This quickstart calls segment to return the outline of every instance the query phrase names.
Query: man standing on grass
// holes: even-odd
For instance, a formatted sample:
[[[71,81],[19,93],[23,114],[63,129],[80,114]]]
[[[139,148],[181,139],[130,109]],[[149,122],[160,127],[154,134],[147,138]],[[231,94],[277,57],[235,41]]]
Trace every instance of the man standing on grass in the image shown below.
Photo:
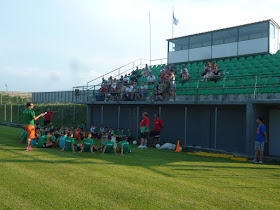
[[[142,115],[142,119],[144,119],[140,122],[139,127],[139,129],[141,133],[141,141],[139,146],[137,147],[140,148],[147,148],[147,138],[149,130],[149,120],[147,112],[144,112]]]
[[[36,120],[45,115],[45,113],[43,113],[37,116],[35,116],[35,111],[34,113],[33,108],[34,106],[32,102],[28,102],[27,104],[27,108],[24,110],[23,115],[25,122],[25,127],[24,125],[25,130],[27,133],[27,139],[26,144],[27,142],[27,146],[25,150],[26,151],[32,151],[32,149],[30,145],[30,141],[35,138],[35,133],[34,120]]]
[[[263,119],[260,117],[258,117],[256,121],[258,123],[256,139],[255,144],[255,153],[254,160],[253,160],[250,162],[257,163],[261,163],[262,165],[263,161],[264,145],[264,144],[268,142],[267,134],[265,125],[263,123]],[[260,155],[260,159],[258,162],[257,160],[259,153]]]
[[[57,111],[50,111],[50,108],[48,108],[46,112],[47,112],[44,118],[44,126],[47,126],[49,123],[51,125],[52,124],[51,117],[54,112],[59,112]]]

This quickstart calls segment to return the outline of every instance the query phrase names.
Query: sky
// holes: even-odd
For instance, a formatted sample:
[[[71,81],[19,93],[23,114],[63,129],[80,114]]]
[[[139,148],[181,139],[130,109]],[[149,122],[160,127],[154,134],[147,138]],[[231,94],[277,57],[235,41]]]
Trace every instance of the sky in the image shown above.
[[[176,1],[166,0],[155,0],[151,1],[143,0],[105,0],[99,1],[91,0],[0,0],[0,24],[1,28],[0,37],[0,91],[5,91],[7,83],[9,91],[42,92],[72,90],[73,86],[84,86],[89,81],[135,60],[134,67],[140,63],[140,58],[150,59],[149,36],[149,13],[151,20],[151,59],[158,59],[167,58],[167,39],[172,37],[172,9],[174,5],[174,13],[179,22],[174,28],[174,37],[209,31],[273,18],[280,25],[280,0],[236,0],[232,1],[222,0],[180,0]],[[133,64],[128,64],[123,70],[133,68]]]

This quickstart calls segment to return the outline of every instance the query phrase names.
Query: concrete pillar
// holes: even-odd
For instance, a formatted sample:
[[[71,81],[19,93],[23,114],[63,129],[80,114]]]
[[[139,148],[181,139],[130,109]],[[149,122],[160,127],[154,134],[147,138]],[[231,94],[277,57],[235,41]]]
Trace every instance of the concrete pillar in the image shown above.
[[[245,153],[248,154],[252,154],[251,141],[252,143],[252,136],[253,120],[253,104],[249,102],[246,105],[246,136],[245,149]]]
[[[102,104],[101,109],[101,124],[103,124],[103,118],[104,106]]]
[[[87,117],[86,126],[87,130],[89,130],[91,126],[92,122],[92,107],[93,109],[92,105],[87,105]]]
[[[187,107],[185,107],[185,113],[184,128],[184,145],[186,148],[187,144]]]

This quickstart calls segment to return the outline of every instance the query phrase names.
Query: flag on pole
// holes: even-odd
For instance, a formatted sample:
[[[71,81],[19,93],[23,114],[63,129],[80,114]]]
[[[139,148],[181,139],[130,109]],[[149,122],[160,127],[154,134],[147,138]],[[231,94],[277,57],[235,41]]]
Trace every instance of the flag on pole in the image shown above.
[[[173,11],[173,23],[174,25],[178,25],[179,20],[175,18],[174,13]]]

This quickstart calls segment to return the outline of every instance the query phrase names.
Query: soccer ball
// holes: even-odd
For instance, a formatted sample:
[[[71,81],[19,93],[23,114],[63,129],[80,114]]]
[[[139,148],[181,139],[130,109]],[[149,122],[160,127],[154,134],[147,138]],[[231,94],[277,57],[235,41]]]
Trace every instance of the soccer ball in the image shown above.
[[[137,143],[136,139],[135,141],[134,139],[133,144],[136,145]]]
[[[160,144],[156,144],[156,148],[159,149],[160,148]]]

